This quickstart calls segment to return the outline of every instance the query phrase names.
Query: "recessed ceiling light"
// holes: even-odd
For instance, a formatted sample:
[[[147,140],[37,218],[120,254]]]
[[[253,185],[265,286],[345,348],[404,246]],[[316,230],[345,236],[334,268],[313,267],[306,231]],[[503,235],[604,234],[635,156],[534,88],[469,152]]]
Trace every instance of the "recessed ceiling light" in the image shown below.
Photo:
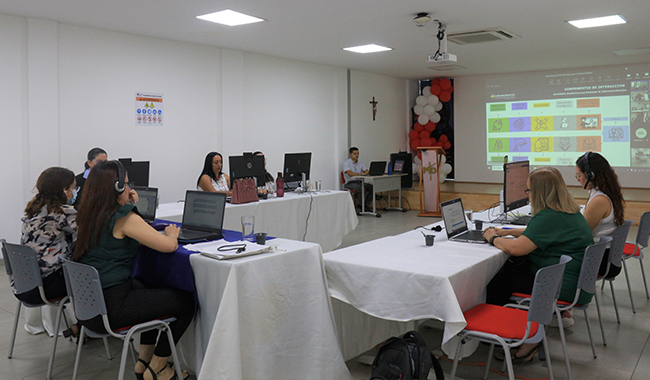
[[[195,16],[199,19],[230,26],[234,26],[255,23],[259,22],[264,21],[263,19],[251,16],[228,9],[221,11],[212,13],[199,16]]]
[[[620,50],[612,51],[613,54],[619,56],[635,55],[644,54],[650,54],[650,47],[645,47],[647,48],[642,48],[624,49]]]
[[[625,24],[626,20],[620,15],[613,15],[609,16],[578,20],[567,21],[572,25],[578,28],[585,28],[605,26],[612,25],[621,24]]]
[[[390,48],[374,44],[367,44],[369,45],[364,45],[360,46],[344,48],[343,50],[359,53],[370,53],[393,50]]]

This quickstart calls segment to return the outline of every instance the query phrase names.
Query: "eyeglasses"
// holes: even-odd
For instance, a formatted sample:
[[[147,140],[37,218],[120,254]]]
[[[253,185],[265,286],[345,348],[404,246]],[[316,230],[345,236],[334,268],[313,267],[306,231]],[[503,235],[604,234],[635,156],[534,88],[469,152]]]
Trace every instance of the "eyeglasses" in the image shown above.
[[[525,190],[524,188],[524,193],[527,195],[529,195],[530,191],[530,189],[526,188]]]
[[[578,180],[579,180],[582,175],[583,177],[583,174],[581,173],[576,173],[575,175],[575,179]]]
[[[137,185],[133,182],[126,182],[125,185],[127,186],[131,189],[132,189]]]

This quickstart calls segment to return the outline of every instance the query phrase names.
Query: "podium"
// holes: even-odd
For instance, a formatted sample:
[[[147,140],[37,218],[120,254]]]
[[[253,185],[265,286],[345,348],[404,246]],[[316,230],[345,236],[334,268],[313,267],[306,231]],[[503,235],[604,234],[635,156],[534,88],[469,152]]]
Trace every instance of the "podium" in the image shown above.
[[[421,153],[420,184],[419,188],[420,202],[420,212],[417,216],[430,217],[441,217],[440,205],[440,184],[439,180],[440,156],[445,154],[443,148],[437,146],[432,147],[418,147],[417,150]]]

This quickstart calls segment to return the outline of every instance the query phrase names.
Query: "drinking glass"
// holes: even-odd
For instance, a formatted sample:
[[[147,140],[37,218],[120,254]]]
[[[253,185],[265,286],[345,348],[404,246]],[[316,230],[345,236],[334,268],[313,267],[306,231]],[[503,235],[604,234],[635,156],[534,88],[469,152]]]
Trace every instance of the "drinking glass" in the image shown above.
[[[254,228],[254,224],[255,218],[251,215],[246,215],[241,217],[242,231],[243,240],[251,242],[255,242]]]

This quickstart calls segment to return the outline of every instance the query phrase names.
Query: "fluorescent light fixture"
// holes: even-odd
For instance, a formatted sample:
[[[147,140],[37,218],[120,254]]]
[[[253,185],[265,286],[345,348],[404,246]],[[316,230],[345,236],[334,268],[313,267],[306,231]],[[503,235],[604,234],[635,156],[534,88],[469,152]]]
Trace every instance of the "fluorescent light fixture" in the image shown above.
[[[228,9],[221,11],[212,13],[199,16],[195,16],[199,19],[230,26],[234,26],[255,23],[259,22],[264,21],[263,19],[251,16]]]
[[[635,55],[644,54],[650,54],[650,47],[645,47],[647,48],[643,48],[625,49],[612,51],[613,54],[619,56]]]
[[[613,15],[609,16],[578,20],[567,21],[572,25],[578,28],[585,28],[605,26],[612,25],[621,24],[625,24],[627,21],[620,15]]]
[[[385,51],[393,50],[394,49],[374,44],[367,44],[369,45],[364,45],[360,46],[344,48],[343,50],[359,53],[365,54],[366,53],[371,53]]]

